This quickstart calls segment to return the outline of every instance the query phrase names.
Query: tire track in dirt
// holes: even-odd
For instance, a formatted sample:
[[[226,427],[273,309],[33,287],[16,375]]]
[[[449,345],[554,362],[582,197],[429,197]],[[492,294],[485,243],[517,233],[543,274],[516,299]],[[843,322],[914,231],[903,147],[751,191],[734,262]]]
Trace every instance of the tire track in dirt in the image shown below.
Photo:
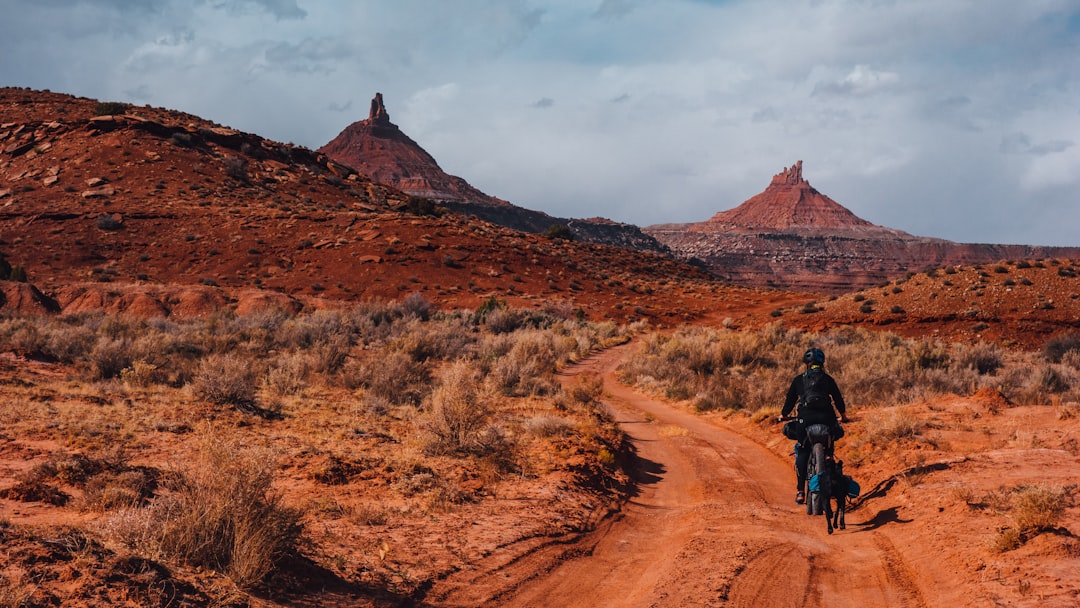
[[[742,573],[738,577],[730,592],[730,605],[734,608],[756,608],[762,606],[781,608],[794,608],[807,605],[807,593],[801,594],[792,591],[799,589],[810,590],[813,577],[813,557],[795,545],[787,544],[779,544],[766,549],[753,558]]]
[[[476,565],[469,578],[455,577],[428,596],[431,606],[585,607],[784,606],[813,608],[878,607],[925,608],[921,593],[901,555],[879,530],[861,528],[849,515],[849,530],[829,536],[820,517],[810,519],[792,500],[794,480],[790,462],[751,440],[707,419],[643,395],[617,381],[612,372],[631,345],[607,350],[574,367],[563,379],[567,383],[579,372],[601,373],[605,380],[605,401],[635,444],[643,474],[638,493],[617,516],[606,519],[596,530],[565,546],[551,544]]]
[[[925,608],[927,605],[916,582],[916,578],[913,572],[905,562],[893,543],[885,535],[878,533],[874,533],[873,538],[882,555],[883,562],[893,588],[899,596],[897,605],[906,608]]]

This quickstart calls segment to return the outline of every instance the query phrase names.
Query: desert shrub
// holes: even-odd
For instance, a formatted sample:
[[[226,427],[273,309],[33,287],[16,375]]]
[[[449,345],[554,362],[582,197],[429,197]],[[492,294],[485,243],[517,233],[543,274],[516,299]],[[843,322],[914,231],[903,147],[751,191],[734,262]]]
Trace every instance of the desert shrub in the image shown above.
[[[100,102],[95,105],[94,112],[94,116],[113,116],[126,114],[130,105],[122,102]]]
[[[544,235],[545,236],[551,239],[558,239],[571,241],[574,240],[574,236],[571,230],[565,224],[553,224],[545,230]]]
[[[283,319],[280,323],[274,342],[282,348],[305,349],[310,348],[319,343],[329,342],[338,339],[344,339],[350,342],[354,333],[349,317],[340,311],[332,310],[318,310],[308,315],[304,315]],[[274,331],[268,326],[266,331]]]
[[[481,392],[480,372],[475,365],[467,361],[459,360],[451,364],[442,374],[438,385],[431,394],[430,403],[422,424],[430,436],[424,447],[427,452],[437,454],[475,452],[482,444],[481,431],[486,427],[491,410],[490,397]]]
[[[553,437],[570,435],[574,429],[574,423],[569,419],[557,416],[545,415],[539,415],[526,419],[524,427],[526,432],[534,436],[541,437]]]
[[[201,361],[192,382],[192,390],[197,397],[218,405],[229,405],[245,408],[254,406],[258,376],[251,362],[232,354],[215,354],[207,357]]]
[[[348,389],[364,388],[370,395],[382,398],[394,404],[419,405],[431,385],[431,372],[428,364],[416,361],[407,354],[400,351],[372,353],[359,359],[350,361],[345,365],[341,373],[342,381]]]
[[[473,323],[477,325],[483,324],[488,314],[495,310],[502,310],[508,307],[505,301],[498,299],[495,295],[491,295],[488,299],[481,303],[475,310],[473,314]]]
[[[996,346],[983,344],[947,346],[935,341],[906,339],[891,333],[841,327],[822,334],[807,334],[773,325],[757,331],[737,331],[687,327],[666,335],[644,336],[639,350],[624,361],[616,371],[620,379],[674,400],[695,399],[697,409],[734,408],[752,411],[781,404],[793,375],[802,369],[801,354],[810,345],[821,347],[827,352],[827,368],[837,380],[847,402],[863,405],[896,405],[947,393],[964,394],[983,386],[1016,392],[1029,383],[1030,369],[1019,354],[1010,354]],[[1057,369],[1071,384],[1072,373]]]
[[[1069,332],[1049,339],[1043,349],[1043,356],[1048,360],[1054,363],[1060,363],[1065,355],[1070,352],[1080,351],[1080,335],[1072,332]]]
[[[603,395],[604,383],[602,376],[592,373],[585,373],[577,376],[576,380],[568,392],[570,398],[573,404],[581,406],[588,406],[598,403]]]
[[[1013,550],[1019,547],[1023,544],[1023,539],[1020,531],[1014,528],[1005,528],[992,538],[989,546],[991,551],[998,553],[1002,553]]]
[[[1056,394],[1066,393],[1071,388],[1072,384],[1069,377],[1062,371],[1052,365],[1044,365],[1039,368],[1034,376],[1038,389],[1047,393]]]
[[[191,133],[178,131],[171,134],[170,141],[175,145],[182,147],[192,147],[195,143],[194,137]]]
[[[981,342],[973,344],[967,344],[961,343],[957,344],[952,358],[960,368],[968,368],[977,370],[979,374],[984,375],[992,374],[999,370],[1004,364],[1004,354],[1001,348]]]
[[[1080,350],[1066,352],[1062,357],[1061,362],[1062,365],[1074,370],[1080,370]]]
[[[166,480],[165,491],[144,508],[126,510],[109,520],[106,531],[128,549],[153,559],[173,560],[190,566],[207,568],[227,574],[239,587],[250,588],[263,581],[282,559],[296,552],[302,533],[301,512],[285,505],[281,497],[272,489],[275,461],[269,451],[226,440],[209,432],[203,439],[198,458],[189,468],[178,470]]]
[[[1012,515],[1017,527],[1023,532],[1030,533],[1054,529],[1059,524],[1070,501],[1070,494],[1065,488],[1045,485],[1020,487],[1016,492]]]
[[[48,337],[33,320],[24,318],[12,318],[0,322],[0,343],[5,350],[27,358],[47,358]]]
[[[128,468],[117,471],[108,470],[91,477],[85,482],[81,504],[82,509],[102,512],[136,508],[147,504],[157,491],[159,479],[156,470],[145,468]]]
[[[899,441],[906,439],[916,439],[928,425],[905,408],[897,407],[883,412],[876,413],[871,424],[867,425],[867,430],[852,441],[852,445],[869,445],[879,449],[890,448]]]
[[[128,367],[121,370],[119,377],[127,386],[145,388],[158,381],[159,377],[157,366],[147,362],[140,360],[134,362]]]
[[[349,338],[343,334],[326,339],[318,341],[308,349],[312,366],[315,372],[327,375],[337,373],[342,367],[346,361],[350,347]]]
[[[262,382],[262,386],[271,399],[301,394],[307,384],[308,376],[312,368],[311,358],[307,354],[297,353],[279,355],[269,368]]]
[[[248,183],[248,160],[239,156],[228,156],[223,160],[224,171],[227,176],[239,182],[244,183]]]
[[[526,312],[514,309],[500,309],[496,308],[484,316],[484,325],[487,329],[496,334],[511,333],[524,326]]]
[[[130,352],[130,343],[125,340],[118,340],[101,337],[90,354],[90,361],[94,378],[103,380],[119,377],[123,370],[132,364]]]
[[[549,394],[555,391],[553,376],[558,361],[554,337],[549,333],[533,330],[527,330],[514,333],[513,344],[509,351],[495,362],[488,377],[497,389],[507,396],[517,396]]]
[[[390,348],[406,353],[416,362],[425,362],[431,360],[449,360],[464,357],[470,357],[477,335],[467,327],[464,318],[445,318],[436,323],[424,322],[413,318],[398,324],[394,339],[388,341]]]
[[[414,318],[427,322],[435,311],[435,306],[431,301],[421,294],[417,292],[412,292],[402,300],[401,307],[405,316]]]
[[[745,383],[733,380],[725,374],[719,374],[712,377],[701,392],[697,394],[693,400],[692,406],[697,412],[724,409],[735,410],[742,409],[747,406],[745,391]]]
[[[938,341],[933,341],[925,339],[917,340],[912,344],[911,351],[916,369],[943,369],[948,367],[950,360],[950,353],[947,347]]]
[[[63,324],[52,327],[47,336],[44,351],[51,357],[62,363],[69,364],[82,360],[91,352],[97,341],[97,336],[93,329],[84,325],[74,325]]]

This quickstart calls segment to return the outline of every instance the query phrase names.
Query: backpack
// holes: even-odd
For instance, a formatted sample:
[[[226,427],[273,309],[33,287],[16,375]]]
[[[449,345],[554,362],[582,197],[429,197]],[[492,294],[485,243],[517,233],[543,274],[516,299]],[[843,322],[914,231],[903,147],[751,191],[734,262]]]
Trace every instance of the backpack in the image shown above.
[[[806,371],[802,376],[803,392],[801,398],[800,411],[824,413],[832,414],[832,405],[830,397],[825,388],[825,371],[817,366]]]

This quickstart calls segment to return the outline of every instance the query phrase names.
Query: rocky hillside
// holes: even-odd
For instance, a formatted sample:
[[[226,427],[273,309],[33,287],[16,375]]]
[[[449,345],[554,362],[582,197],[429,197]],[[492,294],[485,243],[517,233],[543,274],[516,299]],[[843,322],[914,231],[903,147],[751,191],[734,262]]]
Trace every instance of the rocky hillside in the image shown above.
[[[739,302],[764,302],[791,297],[726,287],[692,266],[656,254],[524,233],[453,213],[438,215],[412,205],[408,194],[376,182],[319,152],[267,140],[182,113],[23,89],[0,88],[0,253],[39,289],[5,283],[0,308],[73,311],[95,308],[153,316],[191,316],[219,308],[318,306],[320,302],[402,298],[414,292],[443,307],[473,307],[493,296],[516,306],[578,309],[591,318],[645,319],[681,321],[704,315],[721,315]]]
[[[862,327],[885,330],[910,336],[932,336],[943,340],[969,343],[986,342],[1029,349],[1041,349],[1048,340],[1063,334],[1075,335],[1080,326],[1080,261],[1063,259],[1010,259],[988,264],[934,268],[924,272],[907,274],[892,281],[852,293],[824,298],[809,299],[800,304],[771,311],[771,316],[785,324],[815,331],[839,327]]]
[[[318,150],[336,161],[349,166],[378,182],[392,186],[412,196],[430,199],[453,211],[478,217],[492,223],[526,232],[541,233],[564,226],[578,240],[668,254],[667,249],[652,237],[642,232],[638,227],[601,218],[575,219],[554,217],[542,212],[523,208],[481,192],[461,178],[444,173],[434,158],[390,120],[381,92],[376,94],[371,103],[368,118],[352,124]]]
[[[735,208],[721,212],[701,223],[652,225],[643,230],[669,247],[680,259],[698,259],[714,274],[736,283],[831,293],[849,292],[890,280],[908,273],[945,265],[982,264],[1008,259],[1033,258],[1080,258],[1080,248],[1043,247],[1019,245],[965,244],[939,239],[913,236],[901,231],[875,225],[859,217],[810,185],[802,173],[802,160],[774,176],[764,191]]]

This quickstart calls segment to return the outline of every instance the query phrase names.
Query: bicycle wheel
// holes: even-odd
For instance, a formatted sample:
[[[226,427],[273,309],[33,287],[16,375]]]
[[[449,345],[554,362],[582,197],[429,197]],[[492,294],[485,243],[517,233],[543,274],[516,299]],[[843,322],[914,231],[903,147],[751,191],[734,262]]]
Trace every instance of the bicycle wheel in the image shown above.
[[[824,443],[815,443],[812,448],[807,471],[808,479],[815,475],[817,479],[816,490],[808,493],[807,504],[807,513],[811,515],[821,515],[824,511],[824,501],[828,499],[827,491],[829,487],[828,471],[825,465],[826,459]]]

